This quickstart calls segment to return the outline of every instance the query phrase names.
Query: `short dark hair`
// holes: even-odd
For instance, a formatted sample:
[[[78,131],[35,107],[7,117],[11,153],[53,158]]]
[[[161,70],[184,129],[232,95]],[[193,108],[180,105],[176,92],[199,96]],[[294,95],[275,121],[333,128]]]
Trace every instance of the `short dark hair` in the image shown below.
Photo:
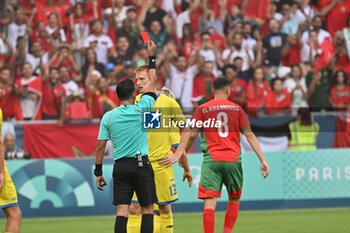
[[[270,81],[270,84],[271,90],[274,90],[274,85],[277,81],[281,81],[283,85],[283,79],[278,77],[273,79]]]
[[[238,60],[242,60],[243,62],[243,58],[239,56],[238,56],[234,58],[233,62],[234,62]]]
[[[126,100],[130,99],[135,91],[135,86],[132,80],[128,79],[125,79],[116,86],[116,91],[117,95],[120,100]]]
[[[209,32],[205,31],[204,33],[203,31],[200,35],[200,39],[201,38],[206,35],[211,36],[211,34]]]
[[[299,116],[301,123],[301,125],[305,126],[309,126],[312,125],[312,121],[310,112],[308,108],[299,108],[297,112],[298,117]]]
[[[230,86],[230,82],[226,79],[221,77],[217,78],[214,81],[213,85],[213,89],[216,91],[218,91]]]
[[[228,68],[229,69],[231,69],[235,71],[236,73],[237,71],[237,67],[236,66],[232,64],[227,64],[229,65],[224,66],[222,72],[223,70],[223,74],[226,76]]]

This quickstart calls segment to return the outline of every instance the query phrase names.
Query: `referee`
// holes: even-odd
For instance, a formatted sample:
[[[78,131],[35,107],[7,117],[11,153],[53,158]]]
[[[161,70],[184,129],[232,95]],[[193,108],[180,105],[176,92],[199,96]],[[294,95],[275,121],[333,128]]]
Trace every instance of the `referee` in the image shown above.
[[[148,74],[150,79],[140,100],[137,104],[133,105],[135,98],[135,87],[133,81],[127,79],[119,83],[116,88],[117,95],[120,101],[120,107],[114,109],[106,113],[101,120],[97,146],[96,147],[96,161],[94,173],[96,177],[96,182],[97,188],[103,191],[103,187],[107,185],[102,172],[102,165],[105,147],[108,140],[111,140],[114,148],[113,154],[115,162],[113,172],[113,203],[117,208],[117,213],[114,230],[115,233],[126,233],[129,211],[129,207],[134,191],[136,192],[141,208],[142,218],[141,229],[141,233],[149,233],[153,232],[153,206],[157,201],[154,178],[154,174],[148,158],[148,153],[147,130],[143,130],[142,116],[144,111],[151,111],[156,99],[156,93],[155,83],[156,73],[155,56],[156,46],[152,40],[148,45],[149,65]]]

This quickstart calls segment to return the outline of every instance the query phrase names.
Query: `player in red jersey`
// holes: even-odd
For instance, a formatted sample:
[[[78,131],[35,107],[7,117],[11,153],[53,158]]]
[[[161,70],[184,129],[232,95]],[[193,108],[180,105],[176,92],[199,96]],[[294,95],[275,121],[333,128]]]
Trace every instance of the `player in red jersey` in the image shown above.
[[[251,130],[249,121],[243,109],[238,105],[227,100],[230,95],[230,82],[223,78],[217,78],[214,82],[213,87],[214,99],[198,107],[191,119],[195,121],[196,128],[200,125],[209,125],[209,127],[197,129],[201,132],[202,139],[201,142],[201,148],[204,156],[198,193],[198,198],[204,199],[203,224],[205,233],[214,233],[215,211],[217,200],[221,195],[222,184],[224,184],[228,192],[229,200],[228,206],[226,212],[223,232],[227,233],[231,232],[235,224],[238,214],[243,180],[243,176],[241,162],[241,151],[239,139],[241,131],[246,136],[247,140],[257,155],[260,161],[260,169],[263,177],[266,178],[269,174],[269,167],[263,154],[259,144],[254,134]],[[187,144],[188,133],[185,133],[176,152],[161,163],[171,163],[174,158],[180,157],[181,150],[186,143],[189,149],[197,134],[197,130],[191,132],[190,140]],[[212,121],[219,122],[219,124],[207,123]]]

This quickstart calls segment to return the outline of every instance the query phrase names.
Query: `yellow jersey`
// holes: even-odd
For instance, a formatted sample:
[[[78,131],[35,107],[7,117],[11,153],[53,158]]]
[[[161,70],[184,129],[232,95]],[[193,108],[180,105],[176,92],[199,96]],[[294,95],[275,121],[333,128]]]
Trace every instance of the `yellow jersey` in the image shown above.
[[[172,153],[171,149],[172,145],[179,144],[180,138],[179,128],[175,124],[181,121],[186,123],[186,119],[179,105],[176,100],[169,97],[161,93],[158,97],[156,101],[152,111],[157,112],[155,111],[159,110],[161,114],[160,119],[160,129],[148,129],[148,148],[149,158],[150,162],[159,160],[171,154]],[[135,102],[138,102],[141,96],[140,94],[136,98]]]
[[[5,176],[4,183],[1,189],[0,190],[0,209],[6,208],[12,206],[18,205],[18,201],[16,189],[9,173],[6,166],[6,162],[4,160],[4,164]],[[1,107],[0,109],[0,140],[3,140],[1,139],[2,133],[2,129],[3,117]]]

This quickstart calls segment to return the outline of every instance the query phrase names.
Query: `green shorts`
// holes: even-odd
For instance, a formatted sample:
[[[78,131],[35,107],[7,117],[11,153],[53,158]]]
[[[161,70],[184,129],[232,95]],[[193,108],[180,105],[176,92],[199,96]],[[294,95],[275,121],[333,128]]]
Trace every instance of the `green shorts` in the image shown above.
[[[201,177],[199,185],[198,196],[199,199],[212,198],[217,198],[221,197],[221,192],[223,184],[224,184],[228,192],[229,197],[233,199],[238,199],[241,197],[241,193],[243,182],[243,173],[242,169],[241,162],[228,162],[206,161],[204,159],[202,166],[201,173]]]

